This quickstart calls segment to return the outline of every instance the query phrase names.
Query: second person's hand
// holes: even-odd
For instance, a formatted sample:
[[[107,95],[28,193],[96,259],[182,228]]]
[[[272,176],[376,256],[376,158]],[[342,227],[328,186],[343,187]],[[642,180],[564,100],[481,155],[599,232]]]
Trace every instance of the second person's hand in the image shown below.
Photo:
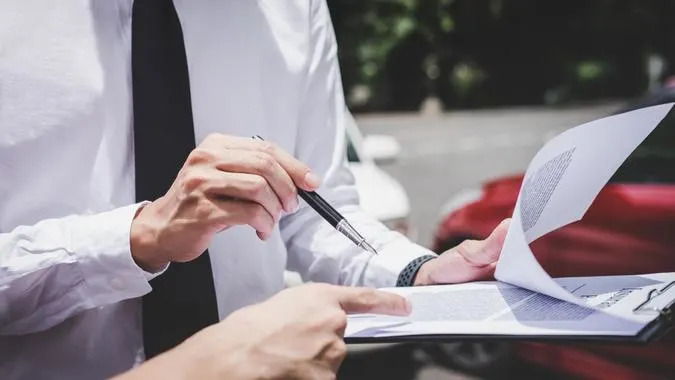
[[[159,377],[164,378],[209,379],[335,379],[336,373],[346,354],[346,347],[343,337],[347,322],[346,314],[360,312],[405,315],[410,313],[410,305],[403,297],[369,288],[355,288],[318,284],[308,284],[284,290],[263,303],[240,309],[221,322],[201,331],[174,349],[153,359],[122,377],[128,379]]]

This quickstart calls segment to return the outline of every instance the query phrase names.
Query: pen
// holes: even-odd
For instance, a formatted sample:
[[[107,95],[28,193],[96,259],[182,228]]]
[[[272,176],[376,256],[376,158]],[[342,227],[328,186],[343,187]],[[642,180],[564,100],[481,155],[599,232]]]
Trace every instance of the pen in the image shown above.
[[[324,199],[317,193],[313,191],[306,191],[300,188],[297,188],[298,195],[326,221],[334,227],[338,231],[348,238],[357,246],[370,253],[377,254],[377,252],[355,228],[335,209]],[[252,137],[257,140],[265,140],[261,137],[257,135]]]

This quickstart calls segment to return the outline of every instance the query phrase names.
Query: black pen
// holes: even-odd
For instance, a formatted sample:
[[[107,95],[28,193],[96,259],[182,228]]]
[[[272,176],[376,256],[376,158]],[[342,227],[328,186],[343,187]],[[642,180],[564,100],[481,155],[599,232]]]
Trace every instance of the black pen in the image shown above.
[[[335,209],[324,199],[317,193],[313,191],[306,191],[300,188],[297,188],[297,192],[299,196],[325,220],[333,226],[338,231],[351,240],[355,245],[368,252],[375,254],[377,254],[377,252],[366,240],[363,236],[359,234],[353,226]],[[265,140],[256,134],[253,138],[259,140]]]

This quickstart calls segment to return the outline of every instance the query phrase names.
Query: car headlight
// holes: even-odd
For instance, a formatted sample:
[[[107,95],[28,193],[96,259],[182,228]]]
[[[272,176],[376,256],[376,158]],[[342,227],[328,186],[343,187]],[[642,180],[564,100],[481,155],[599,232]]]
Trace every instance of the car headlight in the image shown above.
[[[398,232],[404,235],[413,241],[417,238],[416,234],[416,230],[412,227],[409,221],[408,217],[404,217],[400,218],[388,219],[381,222],[390,229]]]

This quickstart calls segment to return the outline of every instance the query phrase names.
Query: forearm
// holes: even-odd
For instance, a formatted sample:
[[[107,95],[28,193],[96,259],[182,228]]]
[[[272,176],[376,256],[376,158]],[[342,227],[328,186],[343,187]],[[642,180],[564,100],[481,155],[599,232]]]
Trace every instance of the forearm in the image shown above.
[[[185,357],[182,353],[182,346],[178,347],[159,355],[137,367],[131,370],[117,376],[113,379],[120,380],[143,380],[155,378],[159,379],[174,380],[190,379],[195,378],[195,364],[190,362],[189,357]]]
[[[140,296],[151,290],[147,280],[151,275],[143,272],[136,264],[130,254],[129,228],[137,207],[133,205],[98,214],[81,216],[76,215],[55,219],[44,220],[32,226],[20,226],[7,233],[0,234],[0,297],[3,301],[0,317],[0,334],[4,335],[29,333],[44,330],[83,310],[117,302],[126,299]]]
[[[311,209],[299,211],[298,215],[290,216],[281,232],[294,234],[287,240],[288,252],[288,266],[290,270],[298,271],[306,280],[353,286],[384,287],[395,286],[398,276],[405,266],[416,258],[433,253],[425,248],[411,242],[404,236],[397,232],[391,230],[361,210],[357,204],[351,203],[336,207],[374,247],[379,253],[376,255],[363,251],[321,219]],[[291,222],[298,225],[291,226]]]
[[[224,320],[200,331],[176,347],[145,362],[141,365],[116,377],[115,380],[127,380],[159,378],[171,380],[196,379],[251,379],[268,378],[262,375],[262,369],[271,364],[249,355],[250,331],[246,330],[250,316],[241,316],[242,311],[252,309],[249,307],[236,312]]]

